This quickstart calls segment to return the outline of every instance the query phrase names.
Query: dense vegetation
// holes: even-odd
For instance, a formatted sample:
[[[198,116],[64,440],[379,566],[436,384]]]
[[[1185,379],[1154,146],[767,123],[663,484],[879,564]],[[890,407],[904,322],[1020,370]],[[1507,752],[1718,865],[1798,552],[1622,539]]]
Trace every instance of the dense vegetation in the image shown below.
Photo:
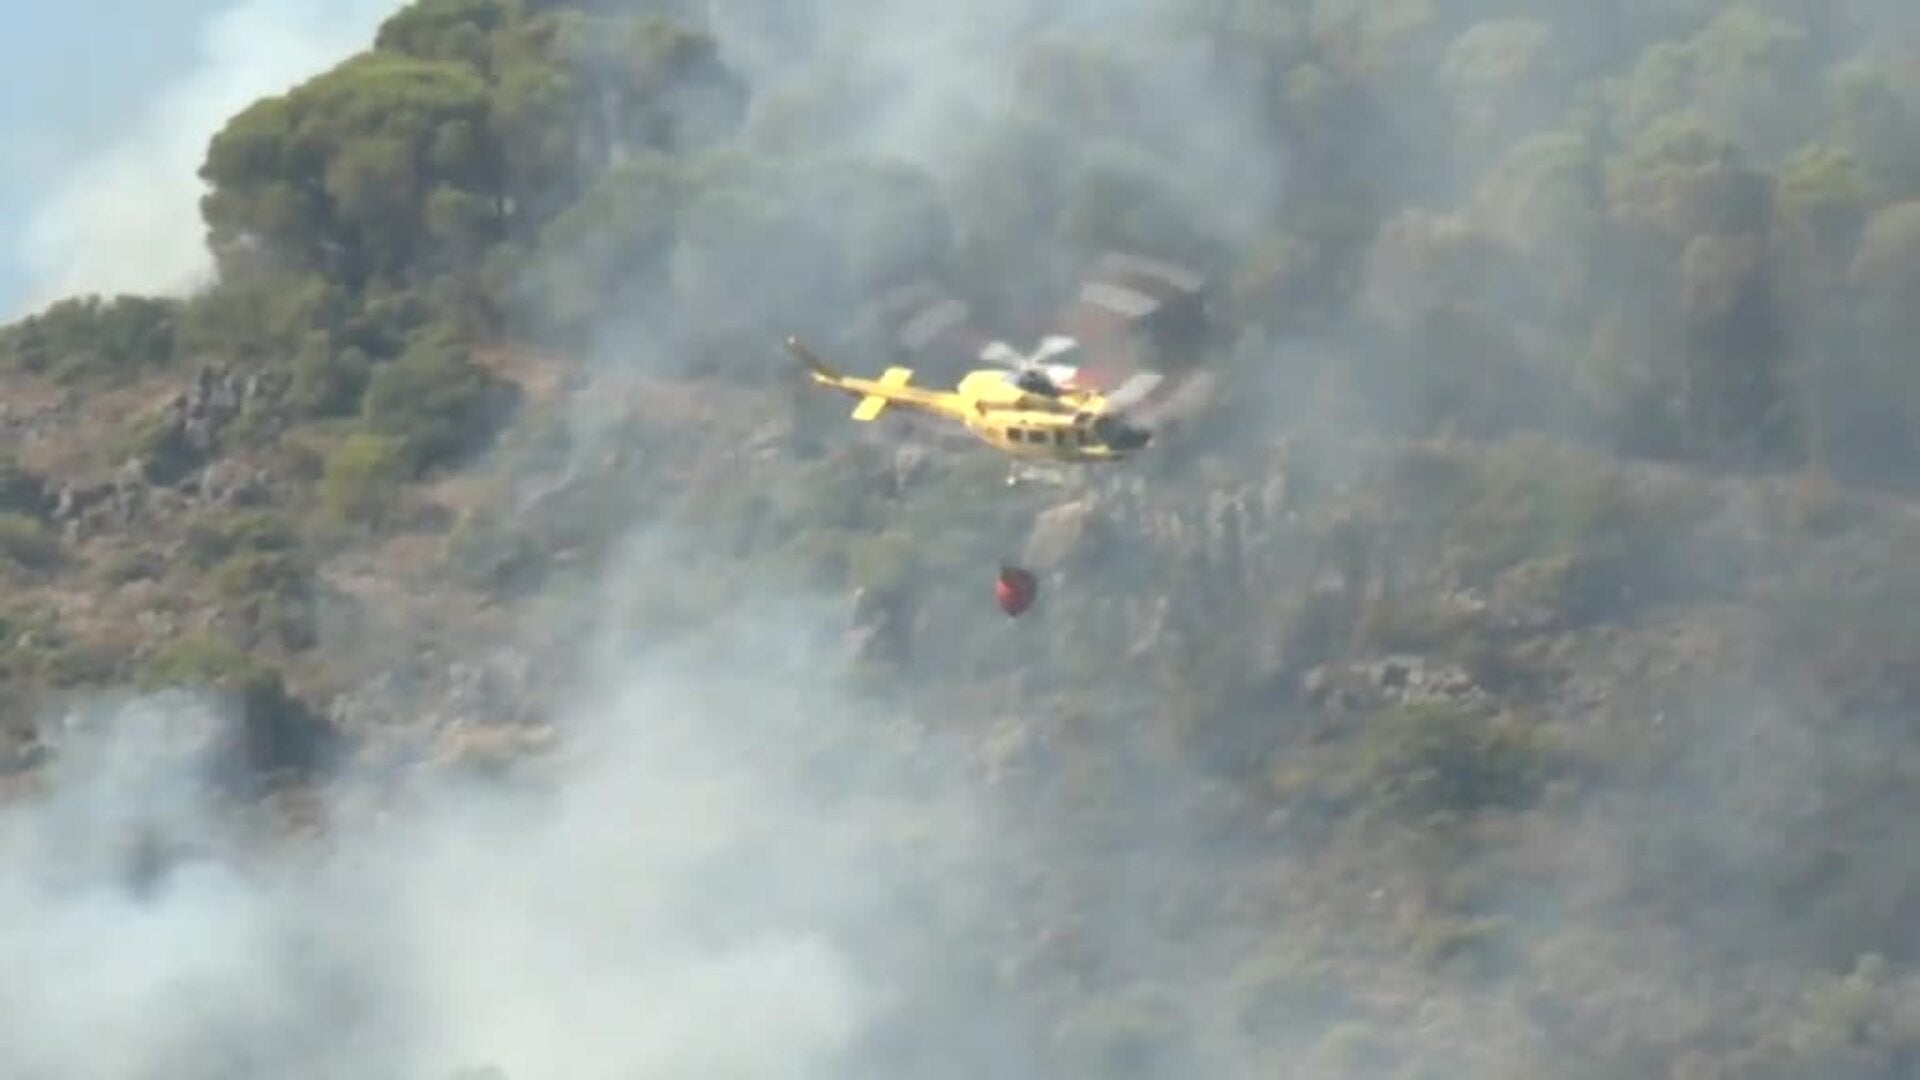
[[[504,332],[577,349],[621,320],[672,326],[674,342],[759,341],[770,326],[837,327],[845,308],[892,280],[938,268],[1004,308],[1030,307],[1047,274],[1114,243],[1198,260],[1233,283],[1230,317],[1278,333],[1362,317],[1436,359],[1425,384],[1406,388],[1417,424],[1491,432],[1550,421],[1637,454],[1818,466],[1853,480],[1900,483],[1916,462],[1905,376],[1920,147],[1895,43],[1783,2],[1685,6],[1636,19],[1506,13],[1499,5],[1401,4],[1392,17],[1281,2],[1229,15],[1177,3],[1102,33],[1033,36],[1009,64],[1008,114],[957,124],[931,165],[870,153],[831,132],[862,107],[861,71],[779,83],[755,97],[703,32],[667,18],[478,0],[414,5],[385,25],[372,51],[235,117],[208,148],[204,211],[224,285],[187,303],[74,300],[12,330],[6,353],[27,370],[98,371],[186,358],[292,359],[293,402],[315,417],[373,409],[387,380],[464,377],[460,362],[413,352],[423,334],[483,341]],[[1209,155],[1191,130],[1158,115],[1192,108],[1237,142]],[[1178,74],[1199,55],[1219,72],[1209,101]],[[747,302],[724,286],[743,272],[765,288]],[[419,461],[456,448],[429,438]],[[1048,260],[1022,256],[1045,236]]]
[[[73,298],[0,331],[0,376],[21,391],[0,445],[0,704],[22,736],[62,692],[118,684],[227,686],[246,717],[251,771],[312,773],[356,730],[337,701],[398,661],[369,622],[405,623],[413,636],[486,637],[485,610],[555,607],[637,521],[683,530],[676,568],[622,596],[637,640],[674,640],[778,587],[860,590],[862,693],[883,707],[942,716],[1013,715],[1057,756],[1009,806],[1062,823],[1043,908],[1061,917],[1123,859],[1107,843],[1160,812],[1150,937],[1186,960],[1023,958],[1008,988],[1052,1034],[1045,1075],[1266,1075],[1296,1067],[1352,1076],[1901,1076],[1920,1050],[1912,987],[1911,718],[1920,706],[1920,581],[1905,564],[1920,457],[1920,93],[1908,5],[1757,0],[1152,2],[1030,33],[997,7],[976,41],[885,49],[812,37],[890,24],[877,3],[738,3],[712,28],[675,6],[511,0],[415,0],[356,58],[232,118],[207,147],[203,212],[219,283],[189,298]],[[908,466],[849,437],[834,403],[796,402],[772,343],[799,330],[856,364],[884,359],[861,314],[891,285],[936,275],[1004,326],[1045,319],[1088,257],[1121,246],[1205,268],[1226,342],[1206,361],[1236,389],[1214,421],[1151,466],[1154,487],[1099,489],[1063,506],[995,487],[992,461]],[[1044,621],[1018,643],[981,625],[981,571],[1030,531],[1050,575]],[[1204,807],[1135,806],[1125,787],[1171,772],[1204,776]],[[584,423],[556,384],[577,376],[629,387],[621,415]],[[1458,991],[1433,1034],[1414,1020],[1437,986]],[[935,1003],[901,1021],[936,1047]]]

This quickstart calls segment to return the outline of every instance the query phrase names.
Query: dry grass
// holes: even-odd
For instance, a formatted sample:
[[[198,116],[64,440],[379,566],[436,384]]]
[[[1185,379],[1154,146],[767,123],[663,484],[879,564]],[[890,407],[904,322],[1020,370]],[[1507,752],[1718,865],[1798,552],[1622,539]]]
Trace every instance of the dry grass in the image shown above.
[[[580,371],[580,365],[572,358],[556,353],[516,344],[477,349],[472,356],[476,364],[498,377],[515,384],[526,397],[527,405],[537,408],[552,404],[568,390]]]
[[[124,463],[116,457],[122,438],[138,420],[157,414],[184,386],[178,375],[157,374],[128,383],[88,392],[86,408],[78,417],[61,416],[20,442],[19,456],[24,467],[58,481],[85,481],[104,478]],[[43,380],[14,375],[0,383],[0,393],[17,416],[51,412],[58,414],[65,408],[66,391]]]

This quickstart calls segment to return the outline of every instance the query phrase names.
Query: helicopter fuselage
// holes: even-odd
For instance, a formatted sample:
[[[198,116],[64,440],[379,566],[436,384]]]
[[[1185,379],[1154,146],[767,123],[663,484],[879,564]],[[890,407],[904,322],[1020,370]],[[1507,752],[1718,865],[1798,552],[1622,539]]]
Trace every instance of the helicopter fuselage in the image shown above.
[[[973,404],[961,417],[966,427],[978,438],[1009,456],[1030,460],[1096,462],[1120,460],[1150,444],[1151,434],[1103,411],[1103,401],[1092,392],[1034,387],[1031,375],[1022,379],[1001,371],[982,370],[968,374],[956,388],[957,395]]]
[[[808,367],[815,381],[858,399],[852,418],[871,422],[892,407],[956,421],[979,440],[1013,458],[1030,461],[1081,463],[1118,461],[1149,445],[1151,434],[1110,409],[1108,401],[1095,391],[1062,387],[1048,379],[1044,388],[1032,382],[1036,375],[1046,380],[1044,373],[981,369],[967,373],[951,391],[912,386],[912,370],[891,366],[877,378],[849,377],[830,368],[795,338],[787,338],[786,349]]]

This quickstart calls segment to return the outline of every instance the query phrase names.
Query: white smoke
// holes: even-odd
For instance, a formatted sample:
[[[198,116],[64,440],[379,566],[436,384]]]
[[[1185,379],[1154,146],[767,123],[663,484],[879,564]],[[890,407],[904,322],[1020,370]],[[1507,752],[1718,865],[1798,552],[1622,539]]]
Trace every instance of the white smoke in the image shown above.
[[[203,25],[196,65],[148,98],[126,103],[124,127],[113,141],[54,174],[45,192],[25,213],[18,258],[25,271],[28,307],[80,293],[175,293],[203,283],[211,267],[197,203],[204,189],[197,176],[209,138],[233,115],[262,96],[283,91],[367,46],[378,23],[402,5],[398,0],[244,0],[219,12]]]
[[[761,609],[696,650],[642,657],[615,650],[558,718],[566,737],[548,767],[521,784],[409,775],[396,796],[372,765],[350,767],[331,787],[332,826],[323,841],[271,842],[258,809],[222,806],[186,733],[206,726],[193,702],[138,701],[101,710],[101,743],[72,738],[46,792],[0,811],[0,1070],[5,1076],[118,1080],[175,1075],[384,1076],[438,1080],[463,1067],[495,1066],[515,1080],[838,1076],[888,1002],[888,985],[915,977],[891,946],[905,936],[943,937],[939,915],[896,902],[925,862],[951,874],[979,844],[962,777],[950,768],[912,794],[899,792],[900,750],[834,686],[833,665],[806,645],[818,616]],[[140,844],[175,853],[169,870],[139,876]],[[635,573],[613,572],[608,596],[644,583]]]

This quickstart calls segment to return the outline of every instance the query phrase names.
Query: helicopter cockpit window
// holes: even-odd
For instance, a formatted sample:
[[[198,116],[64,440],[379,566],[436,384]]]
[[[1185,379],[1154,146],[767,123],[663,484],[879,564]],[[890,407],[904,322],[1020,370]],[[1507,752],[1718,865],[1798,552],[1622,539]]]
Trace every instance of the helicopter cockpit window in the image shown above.
[[[1096,420],[1093,426],[1093,434],[1100,443],[1117,451],[1126,452],[1147,446],[1150,437],[1147,433],[1111,416],[1103,416]]]

